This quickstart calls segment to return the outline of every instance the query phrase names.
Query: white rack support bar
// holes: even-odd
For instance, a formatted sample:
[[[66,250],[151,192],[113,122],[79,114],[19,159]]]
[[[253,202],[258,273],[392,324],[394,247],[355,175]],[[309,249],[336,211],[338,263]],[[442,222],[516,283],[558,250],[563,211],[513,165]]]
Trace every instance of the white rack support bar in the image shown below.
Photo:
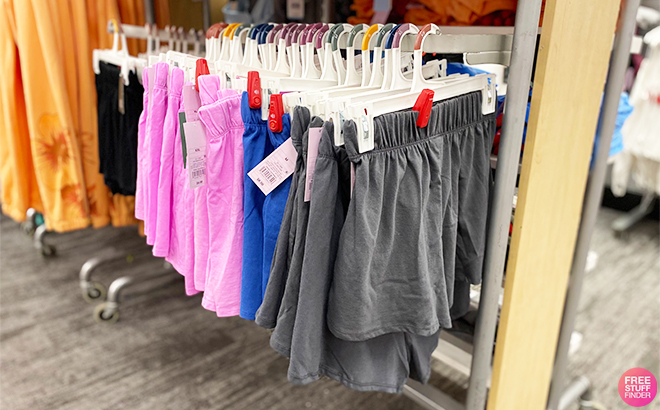
[[[194,34],[190,31],[185,32],[185,39],[180,39],[175,35],[173,35],[164,29],[158,29],[157,39],[162,42],[166,42],[170,40],[184,40],[193,43],[199,38],[199,41],[203,43],[204,37],[203,31],[200,30]],[[149,37],[148,28],[145,26],[140,26],[124,24],[121,24],[122,30],[124,34],[127,38],[131,38],[147,40]],[[114,34],[114,29],[112,24],[108,24],[108,34]]]

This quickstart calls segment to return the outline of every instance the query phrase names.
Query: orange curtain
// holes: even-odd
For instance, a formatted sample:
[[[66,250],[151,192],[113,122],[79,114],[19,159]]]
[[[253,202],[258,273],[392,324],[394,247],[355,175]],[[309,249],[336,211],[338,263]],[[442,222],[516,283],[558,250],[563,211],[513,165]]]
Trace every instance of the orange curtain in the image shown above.
[[[3,80],[0,84],[0,154],[1,198],[3,212],[18,221],[24,220],[26,208],[32,207],[44,213],[46,228],[59,232],[83,228],[89,226],[100,227],[111,223],[116,226],[134,224],[134,198],[110,194],[99,171],[96,100],[91,54],[93,48],[111,48],[112,37],[107,34],[106,22],[111,18],[121,21],[120,8],[116,0],[0,0],[0,64]],[[136,5],[142,0],[121,0],[121,8],[136,24],[145,18]]]

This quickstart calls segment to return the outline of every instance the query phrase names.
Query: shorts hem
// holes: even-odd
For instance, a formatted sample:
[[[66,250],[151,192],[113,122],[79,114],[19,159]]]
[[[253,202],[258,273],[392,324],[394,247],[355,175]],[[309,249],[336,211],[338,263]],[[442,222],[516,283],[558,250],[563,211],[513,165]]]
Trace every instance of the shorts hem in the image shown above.
[[[244,319],[248,320],[252,320],[252,321],[256,320],[256,313],[257,312],[253,313],[250,311],[246,311],[242,309],[240,309],[239,312],[239,316]]]
[[[272,348],[279,354],[287,358],[290,358],[291,350],[290,348],[287,348],[283,345],[273,340],[273,336],[271,336],[270,343],[271,348]]]
[[[152,252],[153,256],[158,257],[166,258],[167,257],[169,253],[169,249],[158,248],[154,246],[152,249]]]
[[[345,376],[325,366],[319,366],[319,372],[311,373],[304,376],[289,376],[289,381],[294,384],[303,385],[311,383],[320,379],[321,376],[324,375],[336,381],[353,390],[365,392],[375,391],[387,393],[398,394],[402,392],[406,379],[396,384],[385,384],[360,382],[347,379]]]

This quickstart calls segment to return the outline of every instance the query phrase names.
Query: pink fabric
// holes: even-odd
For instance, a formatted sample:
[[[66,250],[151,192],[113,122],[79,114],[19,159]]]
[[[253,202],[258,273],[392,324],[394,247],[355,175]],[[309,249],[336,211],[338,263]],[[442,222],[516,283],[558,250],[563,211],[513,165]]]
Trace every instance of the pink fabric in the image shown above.
[[[148,70],[144,69],[142,76],[144,90],[143,97],[143,110],[140,116],[138,126],[138,149],[137,153],[138,161],[136,185],[135,206],[135,217],[140,220],[144,220],[144,189],[143,185],[145,148],[146,124],[148,115],[149,99],[149,91]]]
[[[145,185],[145,225],[144,229],[147,237],[147,243],[153,245],[155,241],[156,231],[156,222],[158,207],[158,185],[160,170],[160,162],[161,150],[163,139],[163,129],[167,108],[167,83],[169,67],[167,63],[160,62],[155,65],[154,85],[150,99],[150,109],[149,116],[147,120],[147,138],[145,142],[147,148],[146,169],[147,173],[143,182]]]
[[[165,257],[169,254],[172,200],[173,159],[175,139],[179,125],[178,114],[182,98],[182,89],[184,81],[184,73],[182,69],[175,67],[170,72],[169,80],[167,110],[164,122],[162,146],[160,160],[160,166],[157,195],[157,203],[156,232],[152,251],[154,256]]]
[[[209,239],[209,220],[207,206],[207,185],[194,189],[194,239],[195,243],[194,252],[194,280],[195,288],[199,291],[205,290],[208,261]],[[220,77],[213,75],[205,75],[198,77],[200,100],[202,107],[214,103],[218,98],[217,94],[220,89]]]
[[[194,255],[195,251],[194,234],[194,207],[195,192],[188,187],[188,171],[183,166],[183,152],[179,126],[177,127],[174,148],[172,195],[172,213],[169,254],[166,259],[185,279],[185,290],[187,295],[193,295],[199,292],[194,286]],[[185,112],[183,100],[179,112]]]
[[[205,127],[207,135],[207,204],[208,214],[212,216],[209,220],[209,254],[205,290],[202,304],[206,309],[215,311],[218,317],[238,315],[240,310],[243,228],[243,154],[242,137],[244,131],[240,108],[241,97],[235,90],[220,90],[220,100],[213,104],[205,106],[199,110],[200,119]]]

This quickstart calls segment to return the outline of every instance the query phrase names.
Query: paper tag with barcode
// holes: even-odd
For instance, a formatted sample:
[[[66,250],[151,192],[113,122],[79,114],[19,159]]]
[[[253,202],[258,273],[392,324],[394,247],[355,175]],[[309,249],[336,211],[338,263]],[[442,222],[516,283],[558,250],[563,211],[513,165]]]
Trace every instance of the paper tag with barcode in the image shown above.
[[[204,127],[200,121],[195,121],[191,122],[187,122],[183,124],[186,138],[187,158],[186,162],[189,178],[189,189],[194,189],[206,185],[207,181],[206,173],[207,155],[206,136]]]
[[[294,172],[297,155],[297,151],[293,145],[290,137],[279,147],[247,174],[266,196],[289,177]]]
[[[322,134],[322,127],[310,127],[308,135],[308,152],[306,161],[306,180],[304,196],[304,202],[311,202],[311,190],[314,176],[319,144]]]

